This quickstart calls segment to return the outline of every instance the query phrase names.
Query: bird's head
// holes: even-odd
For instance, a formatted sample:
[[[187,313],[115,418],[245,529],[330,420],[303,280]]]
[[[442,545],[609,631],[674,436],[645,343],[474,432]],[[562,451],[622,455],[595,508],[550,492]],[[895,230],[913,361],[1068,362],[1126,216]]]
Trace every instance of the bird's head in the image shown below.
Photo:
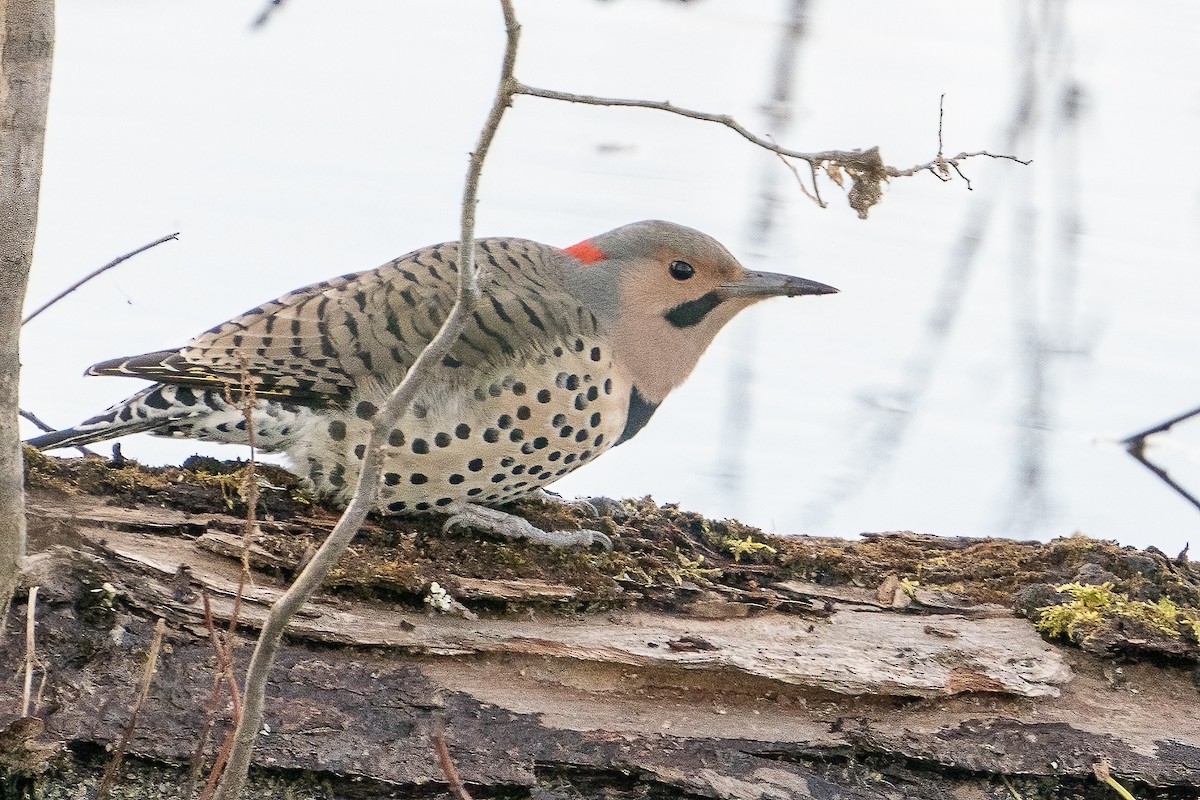
[[[720,329],[741,310],[768,297],[836,293],[830,286],[794,276],[746,270],[718,241],[694,229],[663,221],[642,221],[618,228],[565,249],[572,257],[564,269],[568,288],[590,308],[613,338],[614,355],[622,366],[630,370],[640,393],[650,402],[658,403],[688,375]]]

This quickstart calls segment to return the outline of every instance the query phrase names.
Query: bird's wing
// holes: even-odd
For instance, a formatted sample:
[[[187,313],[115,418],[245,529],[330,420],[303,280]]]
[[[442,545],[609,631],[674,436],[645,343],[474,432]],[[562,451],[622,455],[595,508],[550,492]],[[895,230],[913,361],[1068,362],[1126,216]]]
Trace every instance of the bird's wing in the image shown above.
[[[93,366],[87,374],[136,376],[161,382],[206,386],[241,386],[245,374],[255,383],[257,395],[310,405],[341,404],[357,389],[370,385],[390,387],[399,382],[449,313],[456,295],[458,244],[451,243],[418,250],[370,271],[343,276],[297,290],[209,330],[183,348],[104,362]],[[596,332],[596,320],[569,296],[549,247],[520,239],[478,240],[476,251],[483,297],[465,332],[439,368],[453,371],[522,357],[553,343]]]

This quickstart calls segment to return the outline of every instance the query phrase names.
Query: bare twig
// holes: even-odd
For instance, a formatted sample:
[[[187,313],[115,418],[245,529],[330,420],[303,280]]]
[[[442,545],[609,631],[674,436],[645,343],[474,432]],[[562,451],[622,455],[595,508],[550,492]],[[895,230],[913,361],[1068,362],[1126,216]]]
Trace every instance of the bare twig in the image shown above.
[[[819,188],[817,182],[816,168],[813,164],[809,164],[814,191],[810,192],[804,183],[795,165],[790,161],[781,153],[775,153],[780,161],[794,176],[797,184],[803,194],[814,202],[821,208],[827,208],[827,204],[819,197]]]
[[[1012,155],[994,154],[987,151],[964,152],[947,159],[942,152],[941,129],[941,112],[939,116],[939,150],[937,156],[928,162],[903,169],[885,165],[880,158],[878,148],[863,150],[834,150],[803,152],[780,146],[770,139],[753,133],[730,115],[706,112],[674,105],[669,101],[606,97],[565,92],[531,86],[514,80],[513,93],[586,105],[638,108],[662,111],[697,120],[723,125],[757,146],[784,157],[807,161],[814,173],[822,169],[837,182],[837,171],[844,170],[854,180],[847,196],[851,205],[863,219],[869,210],[882,196],[881,184],[890,178],[911,176],[927,171],[944,181],[948,180],[951,166],[957,173],[960,162],[977,157],[1010,160],[1025,165],[1032,163]]]
[[[53,432],[59,430],[48,425],[34,414],[23,409],[19,409],[18,412],[21,417],[29,421],[40,429],[45,432]],[[86,456],[91,456],[100,457],[99,454],[83,445],[78,445],[73,448],[77,450],[82,454]]]
[[[132,737],[140,710],[148,695],[157,664],[158,657],[165,630],[165,619],[159,618],[155,627],[142,678],[139,694],[131,710],[131,715],[122,736],[114,750],[110,761],[97,788],[96,800],[102,800],[108,795],[114,781],[126,748]]]
[[[1200,509],[1200,500],[1171,478],[1166,471],[1149,460],[1146,455],[1147,438],[1155,434],[1165,432],[1177,424],[1200,414],[1200,406],[1169,419],[1152,427],[1123,439],[1121,443],[1129,454],[1151,471],[1172,489],[1198,509]]]
[[[510,0],[500,0],[507,36],[502,69],[494,102],[469,160],[461,210],[461,242],[458,261],[459,282],[456,301],[438,333],[420,354],[406,375],[375,414],[354,496],[335,528],[288,590],[271,607],[248,666],[243,699],[243,712],[236,729],[233,748],[214,797],[220,800],[236,800],[244,786],[254,743],[262,724],[267,680],[277,650],[289,620],[313,594],[334,565],[374,505],[378,494],[384,445],[392,428],[402,417],[430,373],[431,365],[438,363],[456,343],[478,301],[479,293],[474,242],[475,209],[482,166],[505,110],[509,107],[517,84],[512,77],[520,31]]]
[[[1112,788],[1125,800],[1136,800],[1134,796],[1127,790],[1111,775],[1110,766],[1106,758],[1100,758],[1093,765],[1093,771],[1098,781],[1108,784]]]
[[[265,26],[273,15],[283,6],[285,0],[269,0],[259,14],[251,24],[251,29],[259,29]]]
[[[453,796],[459,800],[473,800],[467,789],[453,761],[441,729],[434,730],[431,734],[432,743],[440,765],[447,779],[448,788]]]
[[[1021,794],[1020,794],[1005,775],[1001,774],[1001,779],[1012,796],[1016,800],[1024,800]]]
[[[26,632],[25,643],[26,648],[25,659],[25,674],[20,717],[27,717],[30,713],[32,678],[35,660],[36,603],[39,590],[39,586],[34,586],[29,589],[27,608]]]
[[[52,306],[93,279],[136,255],[166,242],[178,239],[179,231],[165,236],[118,257],[79,280],[52,298],[34,311],[27,315],[22,321],[22,325],[26,324]]]

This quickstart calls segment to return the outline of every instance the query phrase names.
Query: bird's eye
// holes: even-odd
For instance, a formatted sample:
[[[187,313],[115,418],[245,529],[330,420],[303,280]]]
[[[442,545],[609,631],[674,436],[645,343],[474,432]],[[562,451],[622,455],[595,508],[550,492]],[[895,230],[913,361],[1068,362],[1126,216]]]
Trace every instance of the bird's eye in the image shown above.
[[[669,266],[669,271],[671,276],[677,280],[681,281],[689,279],[694,275],[695,271],[693,266],[687,262],[679,260],[675,260]]]

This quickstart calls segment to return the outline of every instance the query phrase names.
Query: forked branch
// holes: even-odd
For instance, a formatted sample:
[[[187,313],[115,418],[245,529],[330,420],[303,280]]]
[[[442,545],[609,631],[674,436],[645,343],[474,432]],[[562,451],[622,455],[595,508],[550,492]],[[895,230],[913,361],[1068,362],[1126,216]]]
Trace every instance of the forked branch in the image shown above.
[[[267,682],[273,661],[289,620],[315,592],[357,532],[378,496],[385,442],[392,428],[400,421],[431,372],[431,366],[441,361],[456,343],[478,301],[479,292],[473,242],[478,186],[484,161],[504,113],[511,103],[514,86],[512,76],[520,30],[510,0],[500,0],[507,32],[507,42],[498,90],[474,151],[470,156],[461,209],[461,243],[458,261],[459,282],[456,302],[435,338],[425,348],[404,377],[375,415],[354,497],[325,542],[289,588],[270,609],[249,664],[244,688],[242,714],[235,732],[233,748],[214,797],[218,800],[236,800],[244,786],[255,740],[262,725]]]
[[[807,162],[814,174],[814,193],[804,193],[824,208],[824,203],[815,189],[815,173],[822,170],[839,186],[843,185],[843,172],[851,178],[847,201],[861,218],[866,218],[871,207],[881,200],[883,183],[891,178],[912,176],[924,171],[929,171],[943,181],[949,180],[951,168],[965,180],[959,168],[961,162],[976,157],[1010,160],[1026,165],[1031,162],[1011,155],[995,154],[986,151],[966,152],[947,158],[942,154],[942,114],[939,115],[939,151],[933,160],[907,168],[897,168],[884,164],[877,147],[861,150],[832,150],[805,152],[783,147],[768,138],[755,134],[728,114],[717,114],[678,106],[666,101],[605,97],[550,90],[521,83],[514,78],[514,93],[573,103],[610,107],[625,107],[658,110],[697,120],[720,124],[732,130],[748,141],[785,159],[789,158]],[[799,175],[793,167],[793,172],[799,181]]]

